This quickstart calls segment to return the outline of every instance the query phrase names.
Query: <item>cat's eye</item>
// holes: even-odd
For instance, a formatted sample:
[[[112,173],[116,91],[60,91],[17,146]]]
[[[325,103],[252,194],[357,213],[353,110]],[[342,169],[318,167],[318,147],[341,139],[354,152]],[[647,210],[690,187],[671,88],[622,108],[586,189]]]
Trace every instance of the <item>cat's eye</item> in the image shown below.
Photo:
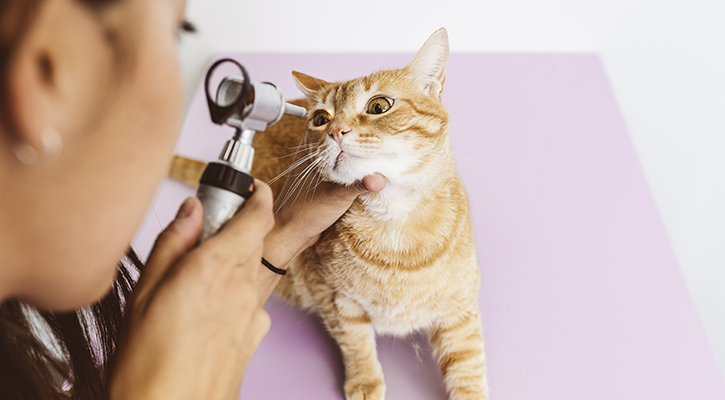
[[[320,126],[327,124],[330,120],[330,115],[327,111],[323,110],[319,110],[314,113],[313,118],[313,125],[317,127]]]
[[[376,97],[370,100],[367,107],[367,113],[372,114],[381,114],[387,112],[392,106],[394,100],[386,97]]]

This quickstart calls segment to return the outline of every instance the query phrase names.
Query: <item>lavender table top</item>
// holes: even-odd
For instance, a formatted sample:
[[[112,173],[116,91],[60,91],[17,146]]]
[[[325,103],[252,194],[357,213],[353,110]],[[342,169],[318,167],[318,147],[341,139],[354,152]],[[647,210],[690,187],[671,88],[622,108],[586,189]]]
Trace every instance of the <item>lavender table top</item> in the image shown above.
[[[469,192],[483,282],[480,297],[492,399],[513,400],[558,400],[725,399],[725,387],[678,266],[599,59],[593,55],[470,55],[452,55],[443,99],[452,116],[452,139],[458,167]],[[240,399],[341,399],[343,372],[338,349],[317,318],[271,299],[266,306],[272,318],[272,329],[249,365]],[[364,75],[379,68],[404,66],[412,55],[235,55],[247,68],[253,81],[274,81],[290,99],[300,97],[289,72],[294,69],[328,80],[342,80]],[[423,334],[406,339],[378,338],[378,350],[388,386],[388,399],[445,399],[441,377]],[[181,154],[208,160],[215,158],[231,131],[211,124],[201,91],[191,104],[176,151]],[[180,203],[194,191],[170,180],[164,183],[133,245],[146,254],[158,231],[172,219]]]

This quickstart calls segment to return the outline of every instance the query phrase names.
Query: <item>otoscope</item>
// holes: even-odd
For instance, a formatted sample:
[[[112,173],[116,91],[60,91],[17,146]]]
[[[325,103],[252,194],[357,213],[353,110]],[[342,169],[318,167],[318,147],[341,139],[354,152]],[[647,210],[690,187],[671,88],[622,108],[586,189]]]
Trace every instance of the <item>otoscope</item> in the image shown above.
[[[234,59],[221,59],[212,64],[205,77],[205,90],[212,121],[217,124],[230,126],[235,129],[233,137],[227,141],[217,161],[208,164],[200,180],[197,196],[202,202],[204,213],[203,225],[200,240],[204,241],[215,234],[244,204],[254,191],[254,180],[251,174],[254,152],[252,144],[255,133],[263,131],[280,120],[284,114],[301,117],[306,117],[307,109],[286,102],[280,89],[268,82],[251,83],[244,67]],[[210,85],[214,71],[221,65],[227,63],[235,65],[240,70],[240,75],[225,76],[220,82],[214,99],[210,93]]]

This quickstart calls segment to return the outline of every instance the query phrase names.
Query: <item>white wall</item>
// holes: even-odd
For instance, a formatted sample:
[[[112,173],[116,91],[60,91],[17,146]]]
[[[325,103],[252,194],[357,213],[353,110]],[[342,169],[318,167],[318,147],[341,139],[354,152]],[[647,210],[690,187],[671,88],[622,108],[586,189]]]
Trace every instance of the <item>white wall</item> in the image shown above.
[[[719,0],[484,0],[395,0],[362,2],[323,0],[296,1],[286,0],[189,0],[188,18],[199,27],[200,34],[183,39],[180,51],[187,87],[195,88],[209,57],[217,51],[231,51],[265,53],[292,52],[414,52],[435,28],[448,27],[453,52],[594,52],[601,56],[688,285],[721,368],[725,372],[725,1]]]

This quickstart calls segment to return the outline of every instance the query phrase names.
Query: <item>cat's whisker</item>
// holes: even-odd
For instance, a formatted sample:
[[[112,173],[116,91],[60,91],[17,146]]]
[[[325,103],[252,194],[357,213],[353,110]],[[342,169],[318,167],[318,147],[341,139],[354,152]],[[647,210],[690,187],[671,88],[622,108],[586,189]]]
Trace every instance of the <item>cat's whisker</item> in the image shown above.
[[[310,191],[312,191],[312,195],[310,197],[310,201],[314,200],[314,198],[316,191],[317,187],[321,184],[322,176],[318,173],[317,172],[317,177],[316,182],[312,185],[307,186],[307,189],[305,195],[305,200],[307,200],[307,198],[310,193]],[[314,180],[314,176],[310,177]]]
[[[310,148],[316,146],[316,143],[304,143],[297,146],[290,147],[286,147],[287,150],[292,150],[305,147]]]
[[[316,169],[315,167],[320,163],[322,159],[317,159],[306,168],[303,173],[297,181],[292,192],[297,190],[297,195],[295,198],[294,202],[296,202],[302,192],[301,188],[305,185],[307,180]]]
[[[290,199],[299,185],[300,183],[297,179],[294,184],[293,188],[288,191],[279,207],[281,209]]]
[[[316,190],[322,182],[322,175],[318,174],[317,173],[318,177],[317,181],[313,189],[312,198],[313,200],[316,193]]]
[[[464,161],[468,162],[473,161],[479,161],[475,159],[470,157],[466,157],[457,155],[454,157],[457,162],[460,161]]]
[[[378,60],[377,65],[375,69],[375,70],[379,70],[383,59],[383,54],[381,54]]]
[[[269,157],[270,160],[280,160],[285,159],[296,156],[298,154],[303,153],[308,151],[306,150],[299,150],[299,151],[289,154],[283,156],[275,157]]]
[[[318,155],[319,155],[319,151],[315,151],[301,157],[301,158],[297,160],[292,163],[291,167],[296,168],[303,163],[312,158]]]
[[[295,150],[293,152],[283,156],[277,157],[272,157],[269,159],[283,159],[295,156],[301,153],[305,153],[310,151],[318,146],[315,142],[311,144],[301,145],[297,147],[292,148],[288,148],[288,150]]]
[[[292,147],[287,147],[286,150],[295,150],[290,153],[282,156],[276,157],[269,157],[270,160],[279,160],[288,158],[293,157],[301,153],[306,153],[318,147],[318,143],[308,143],[306,144],[302,144],[298,146]]]
[[[314,170],[317,165],[322,161],[322,157],[315,160],[302,171],[295,180],[290,189],[286,194],[278,209],[285,205],[299,188],[302,184],[304,179],[310,172]]]
[[[284,176],[289,174],[301,165],[313,158],[319,155],[318,152],[314,152],[305,156],[294,162],[291,166],[286,169],[281,173],[269,181],[268,184],[272,184]],[[295,175],[290,175],[293,176]]]
[[[298,194],[298,198],[304,188],[304,193],[305,195],[303,201],[307,202],[308,198],[309,193],[310,195],[310,190],[312,186],[311,184],[308,184],[308,179],[310,182],[314,181],[315,177],[314,169],[311,169],[310,171],[304,179],[300,192]]]
[[[452,126],[465,119],[469,116],[480,107],[480,103],[474,107],[467,113],[462,117],[455,121],[449,124],[449,126]]]
[[[290,172],[289,177],[298,177],[304,174],[307,167],[306,166],[303,170],[295,174],[295,173]],[[303,163],[299,163],[295,169],[300,165]],[[306,163],[309,160],[305,160]],[[313,160],[313,162],[315,161],[317,160]],[[319,157],[318,158],[319,160]]]
[[[318,167],[322,160],[321,158],[316,160],[312,163],[311,163],[305,171],[304,175],[300,177],[298,185],[299,190],[295,199],[296,202],[299,197],[302,191],[302,187],[307,187],[306,195],[309,190],[309,186],[307,183],[308,178],[312,178],[317,171],[317,167]]]

